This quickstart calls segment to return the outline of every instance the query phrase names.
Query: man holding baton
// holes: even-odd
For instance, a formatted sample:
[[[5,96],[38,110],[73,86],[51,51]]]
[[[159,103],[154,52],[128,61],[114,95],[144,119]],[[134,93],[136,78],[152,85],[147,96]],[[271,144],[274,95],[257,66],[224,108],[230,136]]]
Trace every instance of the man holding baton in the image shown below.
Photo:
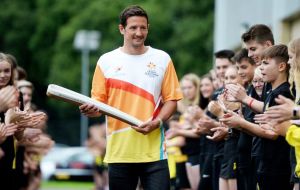
[[[107,146],[105,160],[108,164],[109,172],[109,182],[110,190],[120,189],[135,190],[139,179],[144,189],[155,190],[166,190],[170,189],[168,169],[164,138],[164,130],[162,123],[168,119],[176,109],[177,101],[182,98],[178,81],[172,61],[169,55],[163,51],[144,45],[149,29],[148,17],[145,10],[138,6],[130,6],[121,12],[120,17],[119,31],[123,35],[124,41],[123,46],[116,49],[101,56],[97,63],[93,79],[91,92],[92,98],[107,104],[133,116],[140,120],[145,122],[139,126],[132,126],[119,120],[107,116],[106,120],[107,126]],[[84,104],[79,107],[81,112],[88,117],[99,117],[101,114],[96,106],[89,104]]]

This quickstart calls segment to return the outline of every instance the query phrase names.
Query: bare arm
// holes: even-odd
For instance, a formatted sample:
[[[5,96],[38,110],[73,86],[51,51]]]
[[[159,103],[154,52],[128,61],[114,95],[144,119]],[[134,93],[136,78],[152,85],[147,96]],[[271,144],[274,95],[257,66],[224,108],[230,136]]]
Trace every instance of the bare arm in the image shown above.
[[[243,104],[249,107],[254,111],[258,113],[262,113],[263,112],[264,102],[260,101],[257,100],[249,96],[246,96],[242,101]]]
[[[197,138],[201,135],[197,133],[197,128],[189,129],[175,128],[177,129],[169,129],[171,130],[167,132],[168,135],[166,136],[170,135],[168,136],[182,136],[190,138]]]
[[[168,140],[166,142],[166,146],[168,147],[172,147],[176,146],[181,147],[185,145],[185,138],[181,136],[177,136],[179,137],[176,137],[176,139]]]
[[[263,111],[263,109],[264,103],[255,99],[251,98],[253,97],[248,96],[244,87],[240,85],[231,84],[226,86],[227,92],[226,92],[228,97],[234,101],[236,101],[240,102],[249,107],[253,110],[258,113],[262,113]]]
[[[276,138],[277,140],[278,134],[274,133],[270,130],[267,130],[263,128],[259,125],[252,123],[244,119],[241,120],[241,124],[240,126],[247,131],[248,131],[253,134],[259,137],[275,140]]]
[[[237,128],[239,127],[243,129],[244,131],[259,137],[271,139],[275,139],[279,136],[278,135],[269,130],[267,130],[261,127],[260,125],[252,123],[239,116],[239,115],[233,112],[231,112],[224,118],[220,119],[220,121],[229,126],[234,127],[232,128]]]

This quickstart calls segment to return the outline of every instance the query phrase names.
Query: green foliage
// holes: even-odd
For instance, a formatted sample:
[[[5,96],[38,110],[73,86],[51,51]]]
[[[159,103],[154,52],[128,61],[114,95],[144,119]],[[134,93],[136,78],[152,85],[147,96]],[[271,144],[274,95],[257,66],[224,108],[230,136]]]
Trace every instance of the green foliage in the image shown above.
[[[50,124],[49,130],[55,139],[61,131],[71,137],[64,140],[69,144],[78,144],[79,138],[79,114],[78,109],[72,105],[48,99],[45,94],[48,83],[58,84],[80,92],[81,62],[81,54],[73,48],[73,42],[76,31],[82,29],[102,31],[101,46],[98,51],[90,53],[90,83],[98,57],[102,54],[122,45],[123,40],[118,30],[118,18],[120,11],[130,4],[138,4],[145,8],[149,14],[150,32],[146,43],[156,48],[163,49],[171,55],[179,77],[189,72],[194,72],[201,75],[207,72],[211,67],[212,56],[213,16],[214,0],[191,0],[187,1],[175,0],[170,1],[152,0],[143,1],[133,0],[61,0],[2,0],[1,4],[4,8],[0,13],[0,51],[8,52],[16,56],[20,65],[27,70],[30,79],[35,85],[34,103],[47,110],[50,115]]]

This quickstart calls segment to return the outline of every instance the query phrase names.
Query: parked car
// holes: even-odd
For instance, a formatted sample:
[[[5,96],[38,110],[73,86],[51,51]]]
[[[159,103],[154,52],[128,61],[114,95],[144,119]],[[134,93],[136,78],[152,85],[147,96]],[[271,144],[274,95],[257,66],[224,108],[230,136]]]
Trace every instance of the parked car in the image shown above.
[[[55,146],[42,158],[40,166],[41,168],[42,176],[43,180],[49,180],[53,175],[56,168],[56,165],[59,160],[62,160],[69,156],[69,152],[67,150],[66,152],[67,145],[59,144],[55,144]]]
[[[73,180],[92,181],[93,179],[93,164],[94,160],[93,156],[88,150],[86,147],[76,147],[72,148],[68,148],[68,150],[72,152],[72,153],[67,156],[66,159],[59,160],[56,164],[56,167],[55,171],[53,175],[53,179],[60,180]]]
[[[59,147],[52,150],[51,154],[46,157],[44,161],[44,166],[47,170],[45,174],[42,174],[44,177],[44,179],[65,180],[72,180],[93,181],[93,164],[94,160],[93,156],[86,147]],[[43,168],[41,172],[43,173]],[[48,162],[51,161],[51,164]]]

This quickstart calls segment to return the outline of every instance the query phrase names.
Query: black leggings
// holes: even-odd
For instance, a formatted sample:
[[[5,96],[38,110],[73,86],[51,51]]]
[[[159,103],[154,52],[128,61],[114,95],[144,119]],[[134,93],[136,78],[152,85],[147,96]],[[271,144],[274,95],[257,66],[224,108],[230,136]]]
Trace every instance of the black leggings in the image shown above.
[[[146,163],[114,163],[108,164],[109,178],[109,190],[135,190],[137,186],[139,178],[143,189],[148,190],[170,190],[170,178],[167,160],[163,160],[159,161]]]
[[[251,169],[255,167],[251,167],[250,166],[243,168],[239,168],[238,171],[237,180],[238,190],[255,190],[257,189],[256,174],[257,173],[253,173],[254,169]]]
[[[212,171],[213,154],[205,154],[200,156],[200,171],[201,177],[200,182],[198,188],[198,190],[213,190]]]
[[[213,190],[219,190],[219,180],[221,168],[221,164],[222,162],[223,156],[217,156],[219,157],[214,157],[213,160],[213,167],[212,176]]]
[[[268,176],[261,174],[259,174],[258,177],[258,182],[260,189],[261,190],[291,190],[293,189],[293,185],[290,182],[290,175],[280,175]]]

